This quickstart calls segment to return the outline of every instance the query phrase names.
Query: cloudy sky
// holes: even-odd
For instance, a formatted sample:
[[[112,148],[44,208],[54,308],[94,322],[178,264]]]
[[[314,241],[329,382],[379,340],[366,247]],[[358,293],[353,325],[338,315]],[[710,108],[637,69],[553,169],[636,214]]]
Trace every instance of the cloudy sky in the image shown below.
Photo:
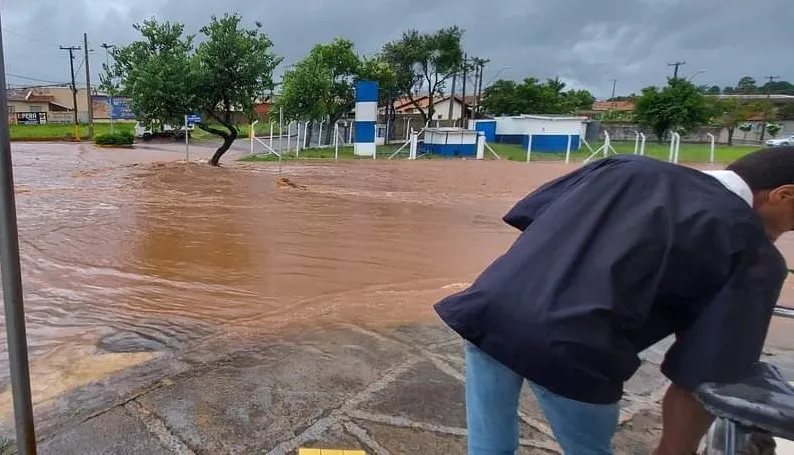
[[[247,23],[261,21],[286,65],[301,59],[313,45],[340,36],[352,39],[362,55],[376,52],[385,42],[398,38],[405,29],[414,28],[427,32],[449,24],[465,28],[464,47],[469,54],[491,59],[485,73],[486,83],[493,78],[553,77],[558,76],[572,87],[590,89],[596,97],[609,97],[613,79],[617,79],[617,94],[628,94],[648,85],[663,84],[672,71],[666,64],[678,60],[687,61],[679,73],[699,84],[734,85],[742,75],[751,75],[761,82],[768,74],[794,81],[794,0],[330,0],[0,0],[7,75],[10,84],[36,84],[37,80],[59,82],[69,79],[68,57],[59,45],[82,45],[82,33],[87,31],[93,52],[89,60],[95,73],[106,57],[100,43],[126,44],[137,37],[130,24],[151,17],[182,22],[193,33],[215,13],[239,12]]]

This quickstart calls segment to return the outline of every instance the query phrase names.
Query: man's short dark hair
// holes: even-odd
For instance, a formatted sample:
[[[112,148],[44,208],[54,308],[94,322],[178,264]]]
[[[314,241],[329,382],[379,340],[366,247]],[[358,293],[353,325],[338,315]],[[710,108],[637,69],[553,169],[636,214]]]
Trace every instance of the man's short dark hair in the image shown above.
[[[735,172],[746,182],[754,193],[766,190],[770,190],[788,184],[794,184],[794,146],[781,146],[761,149],[743,156],[729,165],[727,169]]]

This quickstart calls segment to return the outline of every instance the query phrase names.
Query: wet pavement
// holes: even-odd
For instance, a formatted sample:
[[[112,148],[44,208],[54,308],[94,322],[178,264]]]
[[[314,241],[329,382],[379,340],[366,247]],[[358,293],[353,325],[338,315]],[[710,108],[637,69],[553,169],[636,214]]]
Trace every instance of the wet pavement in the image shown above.
[[[224,169],[180,161],[178,150],[96,150],[85,144],[13,144],[22,258],[36,416],[44,453],[160,453],[167,448],[175,453],[287,453],[299,444],[343,444],[377,453],[462,453],[462,363],[458,342],[438,324],[431,305],[443,296],[462,288],[511,243],[516,233],[499,221],[502,214],[528,191],[572,168],[561,164],[457,161],[359,161],[285,164],[280,171],[300,188],[278,187],[276,165],[242,165],[227,157]],[[656,437],[656,399],[663,382],[649,363],[637,377],[619,447],[646,447]],[[526,405],[524,436],[525,453],[554,450],[539,414]],[[779,361],[786,363],[794,332],[791,321],[776,321],[768,343]],[[12,435],[10,393],[7,385],[0,396],[1,434]],[[1,345],[0,383],[7,384],[6,351]],[[788,237],[780,241],[783,253],[794,254],[794,242]],[[213,150],[192,147],[194,159],[207,158]],[[793,302],[792,283],[788,283],[783,302]]]

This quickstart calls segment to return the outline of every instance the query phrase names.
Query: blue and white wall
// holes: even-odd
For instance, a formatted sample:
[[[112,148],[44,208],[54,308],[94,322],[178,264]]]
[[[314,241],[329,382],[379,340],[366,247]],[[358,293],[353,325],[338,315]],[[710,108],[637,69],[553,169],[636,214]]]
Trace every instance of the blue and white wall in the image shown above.
[[[579,150],[582,134],[586,125],[586,119],[579,117],[564,117],[533,115],[521,115],[519,116],[498,117],[494,119],[496,123],[495,132],[495,142],[503,143],[520,144],[527,150],[531,145],[533,152],[564,152],[568,147],[569,139],[571,143],[571,150]],[[480,128],[484,131],[488,127],[484,125]]]
[[[359,156],[375,156],[376,150],[376,125],[378,109],[377,107],[378,93],[378,83],[375,81],[358,81],[355,87],[355,102],[354,143],[354,155]]]

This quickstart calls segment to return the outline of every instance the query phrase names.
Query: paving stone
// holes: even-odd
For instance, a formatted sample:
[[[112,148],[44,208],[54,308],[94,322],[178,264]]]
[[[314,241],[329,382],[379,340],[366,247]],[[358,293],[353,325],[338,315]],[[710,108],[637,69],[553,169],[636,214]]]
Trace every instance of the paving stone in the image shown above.
[[[417,422],[445,426],[451,426],[465,428],[466,424],[465,399],[465,387],[463,383],[443,372],[429,361],[422,361],[380,391],[371,399],[361,404],[358,409],[363,411],[397,417]]]
[[[136,455],[140,454],[155,455],[167,455],[171,453],[162,446],[157,438],[149,432],[142,422],[130,414],[122,407],[118,407],[87,421],[80,425],[56,436],[52,439],[39,443],[38,448],[38,453],[44,455],[50,454],[57,455],[66,454],[95,455]]]

